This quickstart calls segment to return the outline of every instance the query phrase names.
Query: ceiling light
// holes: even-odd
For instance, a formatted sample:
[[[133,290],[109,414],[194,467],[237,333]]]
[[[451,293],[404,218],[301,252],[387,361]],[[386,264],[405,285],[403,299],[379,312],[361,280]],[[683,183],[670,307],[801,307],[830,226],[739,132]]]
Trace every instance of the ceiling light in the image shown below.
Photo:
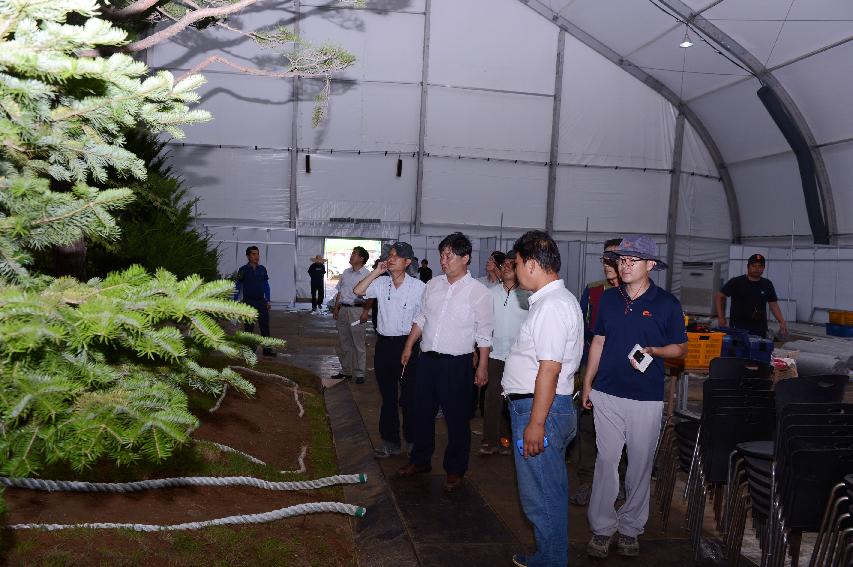
[[[693,42],[690,40],[687,27],[685,27],[685,33],[683,39],[683,40],[679,45],[679,47],[684,48],[688,48],[692,46]]]

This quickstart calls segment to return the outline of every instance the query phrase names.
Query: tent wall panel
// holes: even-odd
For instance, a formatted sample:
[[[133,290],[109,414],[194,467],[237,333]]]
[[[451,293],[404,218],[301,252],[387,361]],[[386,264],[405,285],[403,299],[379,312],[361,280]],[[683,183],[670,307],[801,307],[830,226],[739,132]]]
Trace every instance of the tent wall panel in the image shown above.
[[[337,150],[360,150],[364,151],[389,150],[404,152],[417,152],[419,122],[417,111],[421,87],[409,85],[333,82],[326,119],[315,128],[312,124],[312,115],[314,108],[313,97],[322,87],[322,82],[317,80],[305,80],[299,108],[299,144],[301,148],[321,148]]]
[[[558,28],[515,0],[451,0],[432,2],[429,80],[431,84],[473,87],[553,94]]]
[[[554,226],[556,231],[584,232],[588,217],[590,232],[619,234],[632,233],[662,234],[666,232],[670,177],[668,173],[574,167],[559,167],[557,171],[557,183]]]
[[[191,30],[187,30],[147,51],[148,64],[152,67],[158,67],[189,69],[214,54],[222,55],[240,65],[282,72],[287,61],[279,54],[289,47],[271,49],[263,48],[250,38],[217,26],[210,26],[201,33]],[[228,25],[246,32],[270,29],[279,26],[293,27],[293,14],[288,10],[282,10],[281,0],[261,0],[257,3],[228,18]],[[164,21],[157,25],[157,31],[166,27],[172,22]]]
[[[792,234],[792,216],[795,235],[811,235],[810,229],[805,212],[804,198],[795,156],[790,152],[776,156],[735,164],[729,168],[736,190],[742,221],[742,233],[744,237],[759,236],[782,236]]]
[[[853,43],[849,42],[843,45],[780,69],[776,73],[807,119],[818,143],[822,143],[846,139],[853,137],[853,110],[850,103],[853,98],[853,83],[850,79],[850,62],[853,57]],[[846,22],[849,36],[851,22]],[[840,223],[843,215],[838,215]]]
[[[503,226],[533,228],[544,228],[546,200],[547,168],[543,165],[533,165],[459,159],[428,158],[424,164],[423,217],[425,223],[453,223],[463,225],[499,227],[500,223],[500,213],[504,213]]]
[[[300,224],[309,221],[327,221],[332,217],[348,217],[366,219],[377,219],[391,223],[402,222],[408,224],[411,219],[414,205],[415,161],[410,154],[403,156],[402,177],[396,177],[397,155],[338,154],[319,153],[311,155],[311,174],[304,172],[304,156],[300,154],[300,171],[297,179]]]
[[[428,108],[425,145],[428,153],[496,158],[547,161],[549,155],[552,108],[552,98],[513,94],[430,87],[428,95]]]
[[[853,143],[845,143],[823,148],[822,153],[835,189],[833,196],[837,213],[837,220],[839,233],[853,234]]]
[[[558,156],[560,163],[665,168],[671,168],[675,121],[675,111],[667,101],[639,81],[573,38],[567,36],[564,63]]]
[[[682,171],[686,173],[694,172],[705,175],[718,176],[720,175],[709,152],[690,123],[685,121],[682,157]]]
[[[191,195],[200,199],[197,205],[197,216],[222,219],[251,220],[266,222],[286,222],[289,217],[289,152],[232,148],[185,146],[171,144],[170,149],[172,162],[190,190]]]
[[[328,0],[300,0],[303,13],[307,11],[311,8],[325,8],[329,11],[337,11],[346,12],[351,10],[364,11],[378,11],[382,13],[423,13],[425,6],[425,0],[365,0],[364,8],[345,8],[345,4],[331,3]],[[335,16],[343,21],[347,16]]]
[[[197,221],[196,225],[199,230],[209,235],[211,245],[219,249],[219,270],[223,277],[230,277],[238,268],[246,263],[245,249],[250,246],[258,246],[260,255],[260,263],[266,267],[270,278],[271,298],[274,308],[292,304],[296,295],[296,289],[294,269],[296,260],[296,232],[292,229],[270,226],[253,225],[249,222],[241,225],[201,221]]]
[[[204,74],[208,82],[198,90],[202,97],[199,107],[211,112],[214,120],[185,128],[187,136],[183,141],[208,144],[220,144],[282,148],[290,147],[291,141],[292,106],[292,81],[265,77],[258,77],[227,73],[208,73]]]
[[[712,136],[716,141],[726,162],[736,162],[752,158],[788,151],[790,147],[758,98],[756,93],[760,85],[755,78],[731,86],[689,103],[703,121]]]
[[[722,184],[719,180],[684,174],[681,178],[679,194],[678,211],[676,234],[691,237],[702,237],[722,239],[731,242],[731,226],[728,211],[728,206],[723,189]]]
[[[392,13],[359,9],[316,10],[303,6],[300,13],[305,14],[300,21],[300,37],[316,45],[328,43],[342,46],[356,57],[356,62],[338,76],[343,79],[407,82],[417,84],[421,77],[423,14]]]

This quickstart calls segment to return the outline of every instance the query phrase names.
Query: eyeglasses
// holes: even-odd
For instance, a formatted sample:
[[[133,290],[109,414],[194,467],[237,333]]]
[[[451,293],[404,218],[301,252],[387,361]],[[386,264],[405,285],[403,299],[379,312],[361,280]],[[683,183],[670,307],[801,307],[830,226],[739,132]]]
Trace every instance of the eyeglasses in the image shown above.
[[[499,266],[502,268],[514,268],[515,264],[515,260],[506,260]]]
[[[605,265],[615,266],[619,263],[618,262],[617,260],[609,257],[601,256],[599,259],[601,263]]]
[[[629,267],[633,266],[637,262],[642,261],[646,261],[645,259],[636,257],[620,256],[619,259],[619,264],[623,266]]]

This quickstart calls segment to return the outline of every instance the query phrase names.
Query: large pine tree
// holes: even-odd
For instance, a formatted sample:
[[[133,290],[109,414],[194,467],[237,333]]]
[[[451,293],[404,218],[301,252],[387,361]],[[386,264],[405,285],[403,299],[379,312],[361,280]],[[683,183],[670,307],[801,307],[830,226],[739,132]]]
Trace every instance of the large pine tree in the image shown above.
[[[70,278],[54,279],[31,270],[32,252],[89,238],[115,239],[118,229],[113,215],[134,198],[128,188],[103,188],[112,172],[141,179],[147,174],[142,160],[124,147],[123,132],[136,126],[181,137],[180,126],[209,119],[207,112],[191,109],[204,78],[195,74],[178,82],[165,70],[149,77],[146,65],[124,54],[96,55],[125,41],[126,34],[99,17],[97,0],[0,0],[0,295],[0,474],[20,476],[36,473],[45,464],[62,460],[80,469],[104,457],[124,464],[140,458],[165,459],[198,423],[187,409],[186,389],[220,392],[226,382],[247,393],[254,388],[233,371],[205,367],[200,361],[211,351],[255,363],[254,347],[264,341],[252,334],[226,335],[216,319],[250,320],[257,315],[252,308],[229,300],[233,285],[225,281],[204,282],[198,275],[180,279],[162,269],[151,275],[138,266],[84,283]]]

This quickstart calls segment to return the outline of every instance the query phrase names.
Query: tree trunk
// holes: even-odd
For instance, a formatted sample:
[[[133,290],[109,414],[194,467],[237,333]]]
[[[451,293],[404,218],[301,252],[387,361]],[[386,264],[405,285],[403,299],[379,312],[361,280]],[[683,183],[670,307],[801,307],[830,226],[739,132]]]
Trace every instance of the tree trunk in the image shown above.
[[[70,276],[82,281],[86,281],[86,244],[83,238],[69,245],[61,246],[54,246],[53,253],[54,275],[57,277],[66,276]]]

